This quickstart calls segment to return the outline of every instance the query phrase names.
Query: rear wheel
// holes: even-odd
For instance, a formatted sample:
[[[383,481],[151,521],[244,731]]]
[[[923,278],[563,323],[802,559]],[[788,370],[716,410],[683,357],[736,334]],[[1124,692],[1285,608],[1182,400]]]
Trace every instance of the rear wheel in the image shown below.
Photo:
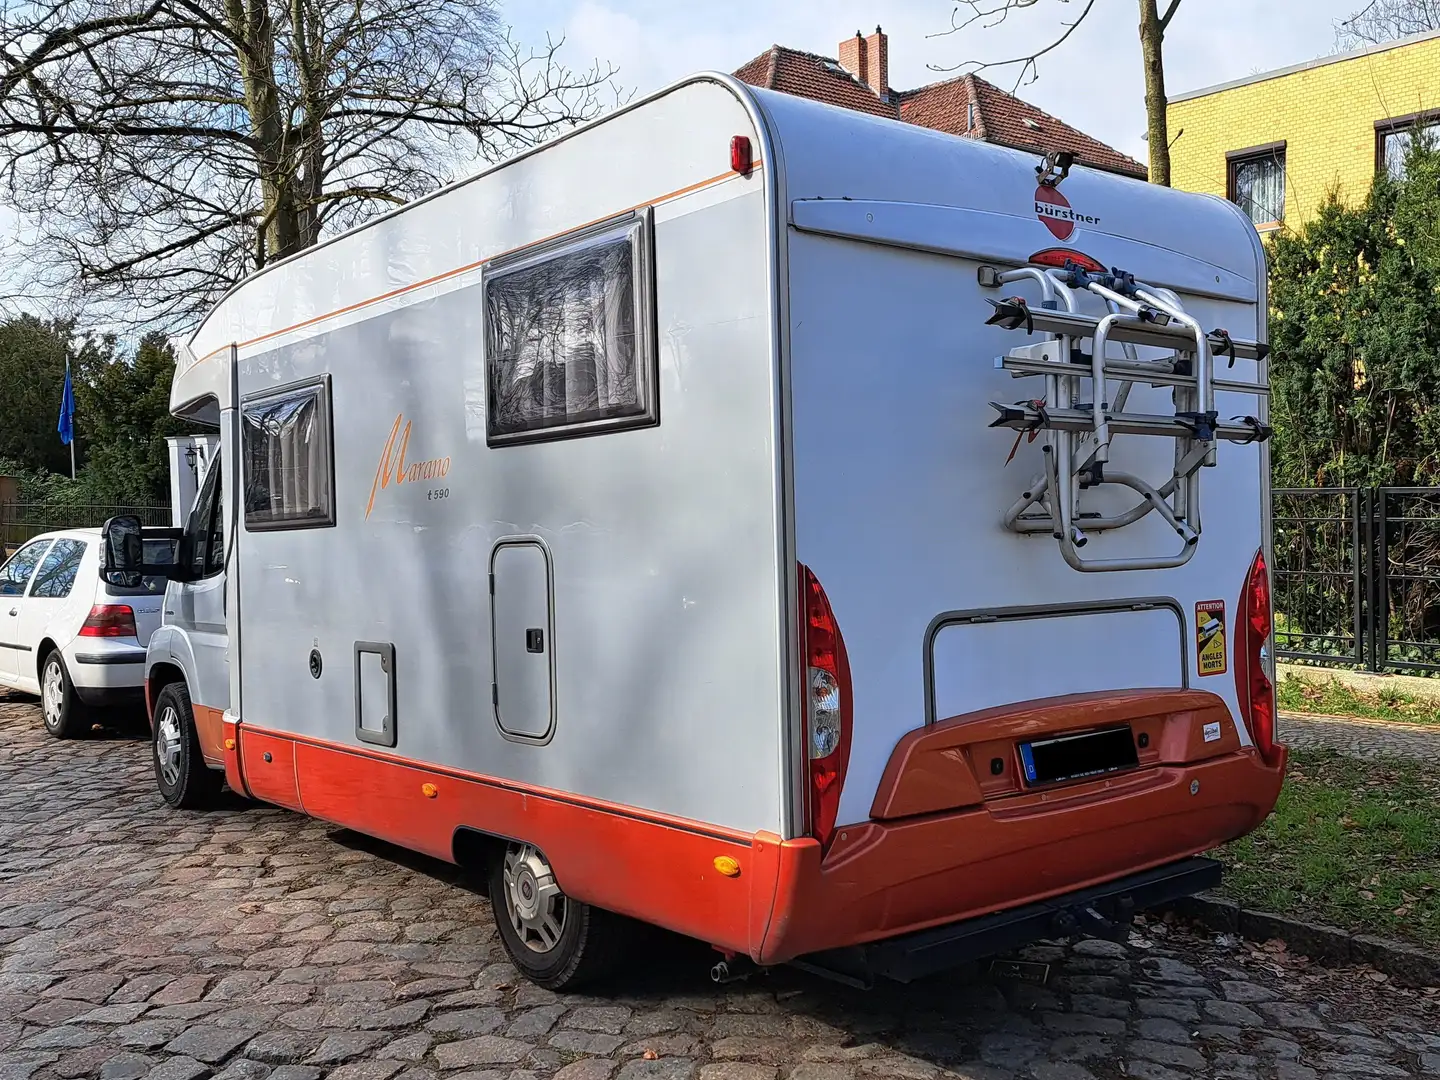
[[[202,756],[187,688],[181,683],[172,683],[163,688],[155,702],[152,745],[156,779],[162,798],[172,807],[187,809],[203,808],[215,802],[223,784],[223,775],[207,766]]]
[[[81,701],[70,679],[59,649],[54,649],[46,656],[42,665],[40,677],[43,721],[48,734],[58,739],[72,739],[85,735],[93,725],[93,718],[88,708]]]
[[[568,897],[560,890],[552,868],[540,851],[529,844],[509,843],[501,856],[492,861],[489,874],[489,895],[502,942],[512,962],[531,981],[544,988],[558,991],[603,978],[618,966],[630,925],[620,917]]]

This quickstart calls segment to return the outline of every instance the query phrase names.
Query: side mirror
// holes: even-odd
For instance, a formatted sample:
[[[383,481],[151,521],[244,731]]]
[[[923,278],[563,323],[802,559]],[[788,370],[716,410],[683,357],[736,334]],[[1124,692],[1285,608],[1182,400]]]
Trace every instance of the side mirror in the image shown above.
[[[135,516],[121,516],[108,519],[102,528],[101,575],[107,583],[121,587],[134,588],[139,586],[143,577],[144,553],[141,521]]]

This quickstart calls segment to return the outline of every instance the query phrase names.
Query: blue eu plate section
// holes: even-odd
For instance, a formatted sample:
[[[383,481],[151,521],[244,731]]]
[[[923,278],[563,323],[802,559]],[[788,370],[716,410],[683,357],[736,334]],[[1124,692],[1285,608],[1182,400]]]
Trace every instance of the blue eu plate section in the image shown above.
[[[1019,747],[1022,765],[1026,782],[1032,784],[1036,782],[1037,778],[1032,747],[1030,743],[1022,743]]]

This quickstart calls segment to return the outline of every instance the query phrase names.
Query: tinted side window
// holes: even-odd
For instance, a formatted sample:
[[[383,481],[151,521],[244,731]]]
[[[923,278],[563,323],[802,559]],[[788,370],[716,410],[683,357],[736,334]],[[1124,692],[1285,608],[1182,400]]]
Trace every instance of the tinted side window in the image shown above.
[[[483,282],[489,391],[488,439],[492,444],[649,425],[658,422],[648,260],[648,217],[638,217],[546,248],[490,270]]]
[[[223,479],[217,471],[217,479],[215,487],[214,503],[210,518],[209,529],[206,543],[205,570],[206,575],[222,572],[224,568],[225,556],[223,526],[224,517],[223,510]]]
[[[211,572],[210,565],[217,561],[223,566],[223,554],[212,560],[208,551],[212,536],[220,530],[216,522],[221,519],[220,506],[222,462],[218,454],[207,472],[200,492],[185,528],[185,540],[191,574],[197,578],[205,577]]]
[[[68,539],[58,539],[42,562],[31,586],[30,595],[34,597],[51,598],[61,598],[68,597],[73,587],[86,546],[83,541]]]
[[[22,596],[27,584],[46,551],[53,542],[49,539],[29,543],[18,550],[0,569],[0,595],[13,596]]]
[[[333,480],[328,380],[247,399],[242,406],[244,520],[247,529],[334,525]]]

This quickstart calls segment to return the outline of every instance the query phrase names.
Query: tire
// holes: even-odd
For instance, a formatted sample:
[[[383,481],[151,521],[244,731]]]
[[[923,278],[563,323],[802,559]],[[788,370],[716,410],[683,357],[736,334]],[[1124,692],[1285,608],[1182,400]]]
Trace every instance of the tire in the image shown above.
[[[201,753],[188,691],[183,683],[171,683],[163,688],[155,702],[152,738],[152,756],[157,784],[163,799],[169,806],[180,809],[199,809],[213,805],[219,796],[223,783],[223,775],[207,766]]]
[[[55,739],[73,739],[86,735],[94,724],[93,714],[80,699],[71,681],[59,649],[54,649],[46,655],[40,670],[40,680],[43,720],[46,731]]]
[[[617,970],[632,929],[629,920],[564,896],[555,881],[553,870],[540,852],[531,845],[511,842],[490,863],[488,878],[489,895],[500,938],[511,961],[527,979],[547,990],[569,990],[602,979]]]

